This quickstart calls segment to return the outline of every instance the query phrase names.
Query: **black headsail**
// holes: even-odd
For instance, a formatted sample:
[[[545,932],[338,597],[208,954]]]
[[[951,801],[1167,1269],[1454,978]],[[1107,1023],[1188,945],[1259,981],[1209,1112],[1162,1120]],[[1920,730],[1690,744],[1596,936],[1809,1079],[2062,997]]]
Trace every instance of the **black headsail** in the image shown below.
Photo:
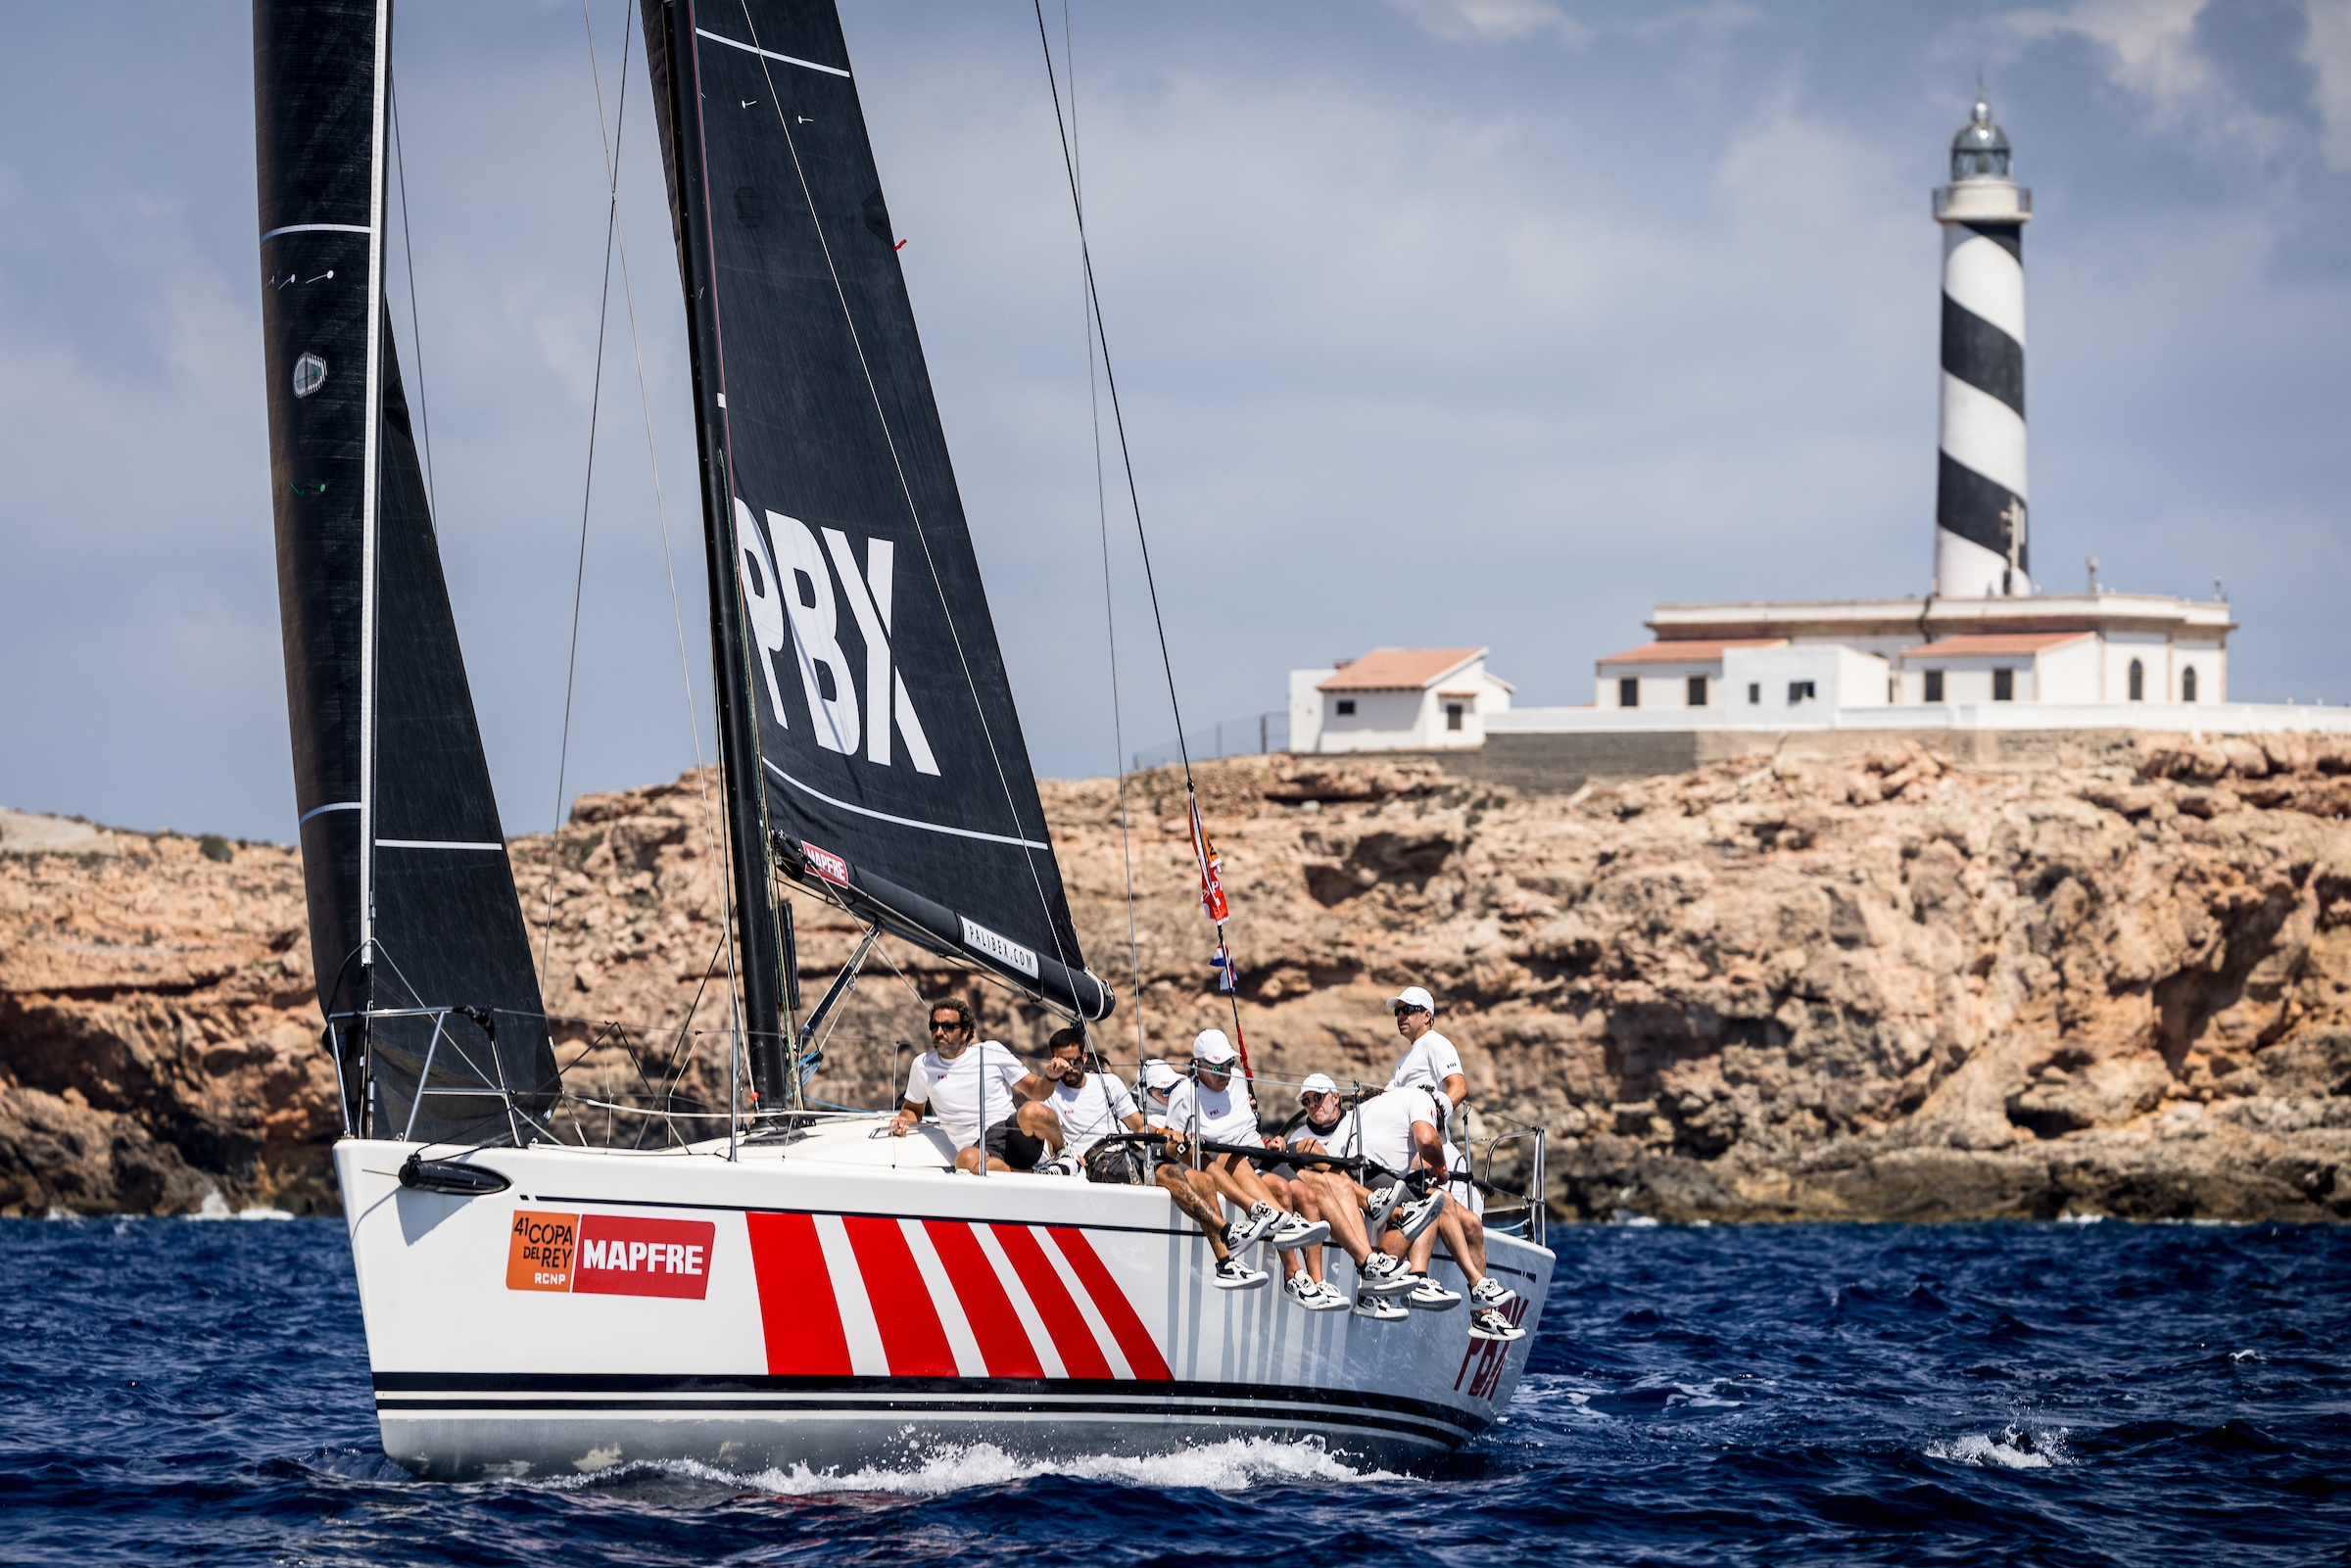
[[[1054,1008],[1093,1018],[1108,1014],[1113,994],[1084,970],[963,513],[834,3],[822,0],[642,0],[691,325],[720,660],[735,708],[756,716],[732,738],[761,801],[734,801],[739,859],[763,869],[771,846],[780,869],[926,947],[985,967]]]
[[[339,1024],[349,1069],[365,1068],[365,1088],[347,1071],[362,1132],[485,1143],[527,1134],[557,1087],[542,1004],[466,680],[390,331],[382,281],[390,0],[256,0],[254,15],[264,346],[281,617],[310,926],[322,1010]],[[513,1106],[483,1089],[499,1085],[514,1093]],[[429,1054],[431,1094],[417,1096]]]

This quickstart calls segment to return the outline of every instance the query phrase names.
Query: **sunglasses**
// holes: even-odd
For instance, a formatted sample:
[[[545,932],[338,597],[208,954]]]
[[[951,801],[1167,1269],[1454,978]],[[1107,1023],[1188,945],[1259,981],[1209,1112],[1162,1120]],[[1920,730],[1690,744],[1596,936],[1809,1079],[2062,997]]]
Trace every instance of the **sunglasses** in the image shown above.
[[[959,1032],[965,1027],[961,1020],[933,1020],[929,1026],[931,1033]]]

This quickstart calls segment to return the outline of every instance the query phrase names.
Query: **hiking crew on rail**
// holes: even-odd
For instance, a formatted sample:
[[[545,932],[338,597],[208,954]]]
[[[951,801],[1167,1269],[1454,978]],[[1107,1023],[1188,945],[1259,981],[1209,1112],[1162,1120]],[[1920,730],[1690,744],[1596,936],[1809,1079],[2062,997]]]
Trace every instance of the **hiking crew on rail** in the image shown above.
[[[1189,1075],[1158,1060],[1142,1066],[1142,1105],[1097,1059],[1080,1027],[1064,1028],[1051,1036],[1047,1071],[1032,1072],[1001,1041],[977,1041],[977,1017],[961,998],[942,998],[928,1010],[932,1048],[915,1058],[890,1133],[904,1137],[929,1113],[953,1144],[957,1170],[1040,1173],[1159,1186],[1202,1231],[1213,1255],[1212,1282],[1221,1289],[1254,1289],[1270,1279],[1243,1255],[1261,1242],[1276,1254],[1286,1300],[1311,1312],[1348,1308],[1370,1321],[1403,1321],[1414,1310],[1449,1311],[1463,1300],[1427,1272],[1440,1243],[1468,1281],[1471,1337],[1511,1341],[1525,1334],[1504,1312],[1516,1294],[1488,1272],[1480,1200],[1449,1129],[1467,1089],[1459,1051],[1434,1025],[1435,1001],[1423,987],[1410,985],[1387,1004],[1406,1046],[1385,1088],[1347,1105],[1329,1074],[1312,1073],[1299,1091],[1299,1111],[1277,1129],[1263,1129],[1251,1088],[1234,1080],[1240,1054],[1221,1029],[1203,1030],[1194,1042]],[[1351,1293],[1330,1278],[1333,1251],[1343,1256],[1355,1275]],[[1288,1151],[1281,1161],[1255,1154],[1267,1149]],[[1240,1217],[1223,1217],[1227,1201]]]

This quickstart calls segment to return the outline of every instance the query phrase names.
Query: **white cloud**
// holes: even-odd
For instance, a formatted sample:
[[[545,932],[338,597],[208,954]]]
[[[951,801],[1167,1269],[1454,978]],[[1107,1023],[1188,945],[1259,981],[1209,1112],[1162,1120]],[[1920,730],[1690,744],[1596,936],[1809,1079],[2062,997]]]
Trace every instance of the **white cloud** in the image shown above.
[[[2287,144],[2293,130],[2287,121],[2232,92],[2197,45],[2195,25],[2211,0],[2079,0],[2063,10],[2021,12],[2005,20],[2009,30],[2028,40],[2072,35],[2096,43],[2106,54],[2109,80],[2146,101],[2158,125],[2186,127],[2212,141],[2237,141],[2266,156]]]
[[[1590,40],[1593,30],[1545,0],[1388,0],[1432,35],[1450,40],[1510,41],[1549,33],[1573,46]]]
[[[2300,56],[2316,72],[2318,106],[2325,129],[2322,150],[2330,168],[2351,171],[2351,0],[2305,0],[2308,29]]]

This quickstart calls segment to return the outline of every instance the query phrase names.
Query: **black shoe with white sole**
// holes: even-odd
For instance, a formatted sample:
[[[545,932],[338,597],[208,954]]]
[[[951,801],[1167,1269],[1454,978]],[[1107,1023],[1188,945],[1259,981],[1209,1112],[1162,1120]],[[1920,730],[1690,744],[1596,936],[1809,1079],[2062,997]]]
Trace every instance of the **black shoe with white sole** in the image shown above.
[[[1470,1320],[1469,1333],[1475,1339],[1509,1342],[1525,1337],[1526,1330],[1511,1323],[1500,1311],[1489,1308],[1474,1311]]]

